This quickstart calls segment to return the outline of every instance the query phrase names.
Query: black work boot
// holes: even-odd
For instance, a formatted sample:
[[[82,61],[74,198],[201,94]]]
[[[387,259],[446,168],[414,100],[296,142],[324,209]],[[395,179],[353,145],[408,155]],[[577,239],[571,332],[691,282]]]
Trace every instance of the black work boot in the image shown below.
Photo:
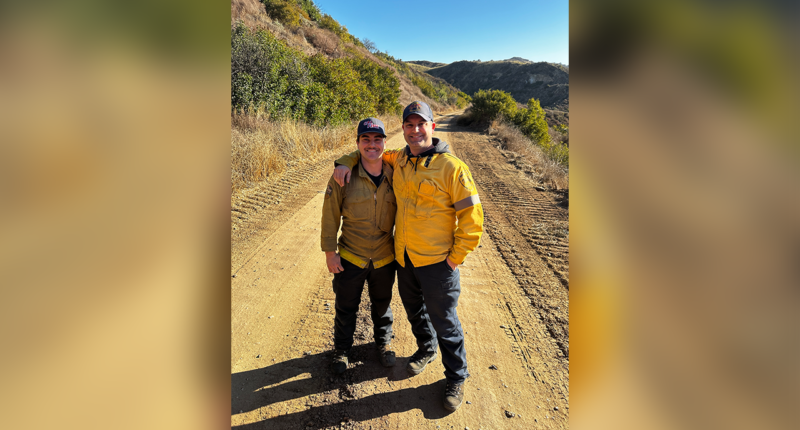
[[[396,359],[395,352],[391,350],[389,344],[383,345],[378,346],[378,357],[381,364],[385,367],[394,367]]]
[[[444,394],[443,405],[446,410],[453,412],[457,410],[462,404],[464,396],[464,383],[456,383],[447,381]]]
[[[410,358],[406,368],[409,373],[413,375],[417,375],[421,373],[426,368],[427,364],[433,361],[437,358],[437,352],[435,351],[428,353],[417,350]]]
[[[334,352],[331,364],[331,368],[334,373],[338,374],[342,374],[347,369],[348,363],[347,351],[336,349]]]

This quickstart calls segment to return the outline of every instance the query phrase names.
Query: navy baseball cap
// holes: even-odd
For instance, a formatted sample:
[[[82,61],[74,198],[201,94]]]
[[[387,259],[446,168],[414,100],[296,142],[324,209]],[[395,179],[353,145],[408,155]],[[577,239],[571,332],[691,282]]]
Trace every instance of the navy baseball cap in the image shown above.
[[[384,126],[381,120],[371,117],[360,121],[358,127],[357,131],[357,135],[359,136],[365,133],[373,132],[378,133],[386,137]]]
[[[410,114],[416,114],[420,116],[427,121],[433,121],[433,113],[430,107],[426,103],[419,101],[414,101],[405,108],[403,112],[403,122]]]

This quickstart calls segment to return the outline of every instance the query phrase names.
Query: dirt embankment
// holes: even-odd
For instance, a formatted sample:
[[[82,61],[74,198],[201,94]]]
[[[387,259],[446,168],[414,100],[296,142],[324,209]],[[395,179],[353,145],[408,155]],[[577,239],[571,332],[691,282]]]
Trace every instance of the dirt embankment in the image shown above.
[[[445,383],[440,357],[418,376],[410,377],[403,367],[417,348],[395,286],[392,307],[395,316],[393,345],[398,357],[396,367],[385,369],[377,362],[368,313],[369,299],[364,293],[349,370],[336,377],[329,370],[335,298],[319,242],[323,191],[338,152],[312,166],[287,173],[282,179],[264,185],[232,203],[232,377],[231,422],[236,429],[337,428],[371,429],[504,428],[568,428],[569,405],[568,212],[559,195],[537,189],[531,179],[515,166],[514,156],[497,149],[485,135],[455,126],[454,116],[439,117],[435,136],[447,141],[456,155],[470,165],[487,218],[481,245],[461,266],[462,292],[457,310],[465,331],[470,377],[465,386],[465,403],[456,413],[449,413],[440,406]],[[404,146],[401,133],[390,137],[387,148]]]

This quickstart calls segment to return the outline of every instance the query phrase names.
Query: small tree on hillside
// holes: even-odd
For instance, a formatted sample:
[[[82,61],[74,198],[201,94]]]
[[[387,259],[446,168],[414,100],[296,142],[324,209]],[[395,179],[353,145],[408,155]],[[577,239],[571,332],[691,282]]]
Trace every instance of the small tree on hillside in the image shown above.
[[[367,38],[365,38],[360,41],[362,42],[364,46],[369,52],[374,54],[378,52],[378,50],[374,42]]]
[[[535,142],[539,144],[549,143],[551,139],[548,130],[548,126],[545,117],[545,112],[541,107],[539,101],[532,97],[528,102],[528,109],[520,109],[514,117],[514,121],[523,133],[531,138]]]

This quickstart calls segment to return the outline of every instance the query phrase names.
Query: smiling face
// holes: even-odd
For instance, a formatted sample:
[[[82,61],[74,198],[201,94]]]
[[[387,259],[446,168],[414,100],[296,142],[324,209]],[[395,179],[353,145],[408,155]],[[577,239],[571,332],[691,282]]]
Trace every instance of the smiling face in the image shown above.
[[[427,120],[416,114],[411,114],[403,121],[403,130],[405,141],[409,146],[412,154],[417,155],[432,147],[432,134],[435,127],[435,123]]]
[[[359,136],[357,146],[363,160],[369,162],[380,161],[385,148],[385,137],[378,133],[374,132],[368,132]]]

